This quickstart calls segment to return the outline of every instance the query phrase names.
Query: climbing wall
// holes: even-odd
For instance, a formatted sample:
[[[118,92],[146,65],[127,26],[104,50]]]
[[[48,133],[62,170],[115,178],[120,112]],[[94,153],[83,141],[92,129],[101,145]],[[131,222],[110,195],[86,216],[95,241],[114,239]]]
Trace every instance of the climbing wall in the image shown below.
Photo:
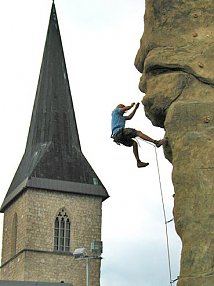
[[[167,141],[164,147],[165,156],[173,165],[173,171],[172,178],[175,192],[173,213],[175,221],[176,230],[182,241],[182,249],[180,265],[180,276],[177,286],[214,286],[214,280],[214,154],[214,60],[214,0],[146,0],[146,7],[144,19],[144,32],[135,62],[136,67],[142,74],[139,86],[140,90],[145,94],[142,101],[146,115],[155,126],[165,128]]]

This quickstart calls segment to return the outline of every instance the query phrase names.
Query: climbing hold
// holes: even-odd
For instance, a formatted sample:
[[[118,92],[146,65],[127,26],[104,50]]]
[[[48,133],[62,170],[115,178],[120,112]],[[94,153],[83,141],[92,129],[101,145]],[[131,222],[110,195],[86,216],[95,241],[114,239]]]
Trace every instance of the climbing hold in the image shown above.
[[[209,123],[210,121],[210,117],[208,116],[204,116],[203,119],[204,124],[205,123]]]
[[[199,62],[198,65],[201,69],[202,68],[205,66],[203,64]]]
[[[193,32],[192,36],[195,37],[197,37],[199,35],[195,32]]]
[[[196,13],[194,13],[193,16],[194,18],[198,18],[198,14]]]

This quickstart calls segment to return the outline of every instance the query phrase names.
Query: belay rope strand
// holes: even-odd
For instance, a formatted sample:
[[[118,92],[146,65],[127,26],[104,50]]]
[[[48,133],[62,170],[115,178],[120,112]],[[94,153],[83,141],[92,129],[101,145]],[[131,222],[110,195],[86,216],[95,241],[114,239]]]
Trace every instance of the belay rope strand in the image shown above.
[[[165,223],[166,243],[167,241],[167,250],[168,262],[169,272],[170,284],[171,286],[173,282],[172,281],[172,276],[170,255],[169,244],[168,232],[167,223],[165,207],[163,196],[163,192],[162,187],[160,173],[158,160],[157,151],[156,145],[155,147],[154,145],[155,149],[156,161],[158,174],[160,190],[161,192],[161,198],[163,210],[164,219]]]
[[[159,185],[161,194],[161,198],[163,211],[165,226],[166,244],[167,248],[167,252],[168,264],[169,274],[170,286],[175,282],[179,279],[178,278],[173,280],[172,279],[171,262],[170,255],[169,244],[169,240],[167,224],[173,220],[174,219],[167,221],[166,216],[165,206],[163,197],[162,182],[161,184],[160,170],[158,160],[157,151],[157,147],[152,143],[148,141],[142,140],[148,144],[152,145],[155,149],[155,153],[157,169],[158,173]]]

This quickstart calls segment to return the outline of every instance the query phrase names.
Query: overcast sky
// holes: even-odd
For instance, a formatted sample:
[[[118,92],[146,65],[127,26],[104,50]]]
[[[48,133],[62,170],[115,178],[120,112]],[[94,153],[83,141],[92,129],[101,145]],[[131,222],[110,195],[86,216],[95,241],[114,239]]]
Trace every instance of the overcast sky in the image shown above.
[[[134,59],[138,49],[143,30],[144,0],[55,0],[56,7],[63,45],[81,144],[83,152],[110,194],[110,198],[103,203],[103,217],[102,238],[104,246],[101,274],[101,286],[161,286],[170,285],[167,256],[165,229],[155,153],[155,148],[141,141],[140,156],[143,161],[151,163],[147,168],[138,169],[131,148],[117,146],[110,138],[110,129],[111,111],[119,103],[128,104],[141,101],[143,95],[138,89],[140,74],[134,67]],[[0,198],[2,202],[24,152],[36,90],[49,19],[52,0],[0,0],[0,24],[1,34],[0,57],[0,92],[1,96],[0,115],[1,136],[0,145],[0,166],[1,170],[0,191]],[[168,221],[172,218],[173,200],[173,187],[171,181],[171,165],[163,156],[162,147],[157,150],[166,212]],[[141,104],[135,116],[127,126],[141,130],[150,136],[160,140],[164,135],[164,131],[153,126],[146,118]],[[180,247],[180,240],[175,232],[174,223],[168,224],[172,272],[172,278],[175,279],[179,273]],[[3,216],[1,213],[1,228]]]

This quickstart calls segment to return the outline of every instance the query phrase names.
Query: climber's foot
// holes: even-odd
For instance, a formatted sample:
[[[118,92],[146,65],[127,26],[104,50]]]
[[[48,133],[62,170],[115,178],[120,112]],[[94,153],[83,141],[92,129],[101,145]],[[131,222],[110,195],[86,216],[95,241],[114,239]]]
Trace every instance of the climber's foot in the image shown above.
[[[154,140],[154,143],[156,146],[158,148],[163,145],[164,141],[164,139],[159,140],[157,141],[158,140]]]
[[[144,162],[138,161],[137,164],[138,169],[139,168],[148,166],[149,164],[150,163],[146,163]]]

